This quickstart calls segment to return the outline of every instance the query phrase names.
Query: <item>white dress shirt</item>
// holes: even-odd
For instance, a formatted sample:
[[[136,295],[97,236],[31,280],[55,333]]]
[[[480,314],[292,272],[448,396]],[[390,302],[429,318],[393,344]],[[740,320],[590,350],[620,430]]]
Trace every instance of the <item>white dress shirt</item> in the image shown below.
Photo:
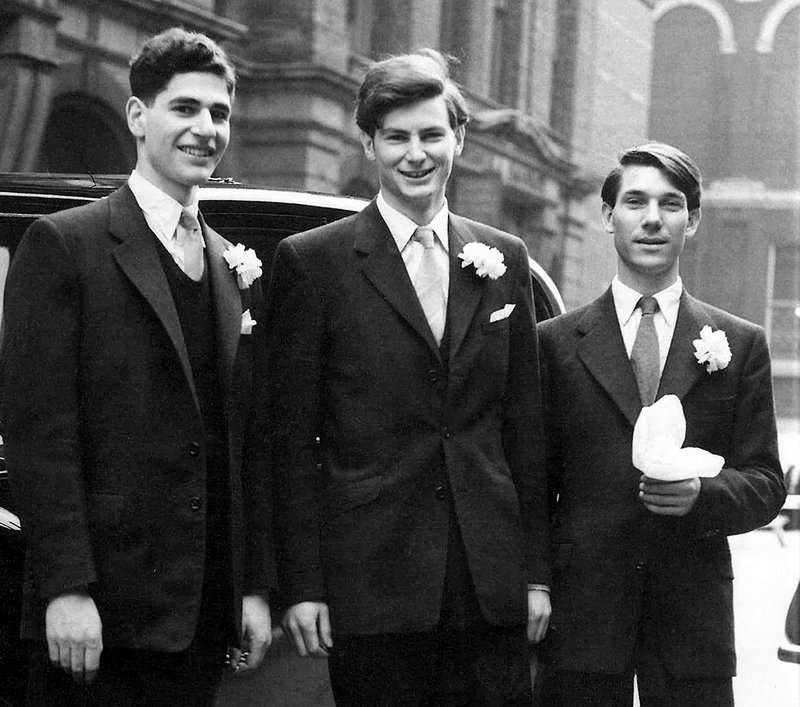
[[[674,284],[654,295],[660,308],[654,315],[654,323],[659,344],[660,369],[662,374],[673,336],[682,292],[682,281],[679,276]],[[636,306],[642,294],[623,284],[616,275],[611,284],[613,298],[618,319],[628,357],[630,357],[641,318],[641,310]]]
[[[163,244],[178,266],[185,272],[184,249],[183,245],[179,243],[176,234],[179,219],[184,208],[197,218],[198,214],[198,202],[184,206],[146,179],[134,169],[129,178],[128,183],[144,215],[147,224]]]
[[[382,217],[386,223],[402,257],[412,283],[414,282],[425,248],[422,244],[411,238],[419,225],[393,207],[386,201],[380,191],[377,198],[377,207]],[[448,205],[446,199],[443,207],[425,227],[432,229],[435,235],[434,244],[434,255],[441,277],[445,306],[447,302],[449,283],[448,227],[449,219]]]

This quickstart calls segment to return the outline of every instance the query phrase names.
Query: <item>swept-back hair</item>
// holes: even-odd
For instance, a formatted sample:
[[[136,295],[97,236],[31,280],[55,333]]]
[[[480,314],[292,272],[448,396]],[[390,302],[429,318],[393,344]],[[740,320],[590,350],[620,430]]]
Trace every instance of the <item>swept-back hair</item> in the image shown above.
[[[615,206],[621,183],[622,175],[626,167],[635,165],[655,167],[661,171],[672,185],[685,195],[688,210],[692,211],[700,207],[702,188],[702,176],[696,164],[681,150],[665,143],[649,142],[623,151],[619,157],[619,164],[607,175],[601,190],[601,200],[612,208]]]
[[[166,30],[154,36],[145,43],[137,55],[131,59],[129,79],[131,94],[148,104],[162,91],[176,74],[194,72],[211,73],[225,80],[229,96],[233,97],[236,84],[235,69],[225,52],[218,44],[205,35],[175,27]]]
[[[375,63],[369,68],[359,89],[354,113],[358,127],[372,137],[385,115],[392,110],[426,99],[444,96],[451,126],[454,130],[468,121],[469,117],[466,102],[457,84],[450,78],[449,65],[453,60],[432,49],[424,48],[412,53],[392,56]]]

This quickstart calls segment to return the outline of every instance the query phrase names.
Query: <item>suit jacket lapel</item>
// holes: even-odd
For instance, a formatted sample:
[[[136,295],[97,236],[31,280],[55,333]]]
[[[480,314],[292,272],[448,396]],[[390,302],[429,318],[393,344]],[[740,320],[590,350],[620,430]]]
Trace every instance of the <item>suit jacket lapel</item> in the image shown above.
[[[450,359],[452,361],[464,339],[484,290],[483,283],[475,274],[473,268],[462,268],[458,254],[462,251],[465,244],[476,239],[466,223],[451,213],[449,219],[449,243],[450,275],[447,319]]]
[[[235,274],[229,268],[223,256],[224,251],[229,244],[217,233],[208,227],[201,219],[206,246],[206,253],[215,311],[217,342],[217,351],[222,391],[225,400],[229,399],[233,368],[241,333],[242,301]]]
[[[113,256],[125,274],[149,304],[164,327],[176,351],[196,405],[197,398],[187,350],[179,318],[166,277],[156,247],[154,237],[134,196],[127,184],[109,196],[110,216],[109,229],[113,237],[122,242],[113,250]]]
[[[704,373],[704,367],[698,364],[694,354],[693,340],[699,337],[701,328],[706,324],[711,323],[708,314],[702,304],[691,296],[684,290],[682,294],[673,336],[659,387],[658,397],[672,393],[682,399]]]
[[[435,353],[440,356],[439,348],[434,339],[400,253],[387,226],[383,220],[374,200],[356,216],[355,223],[354,248],[366,256],[363,261],[362,270],[365,276],[386,300],[428,344]]]
[[[589,371],[607,392],[633,426],[642,408],[637,384],[626,351],[615,309],[610,287],[588,310],[578,325],[578,332],[584,335],[577,346],[577,354]]]

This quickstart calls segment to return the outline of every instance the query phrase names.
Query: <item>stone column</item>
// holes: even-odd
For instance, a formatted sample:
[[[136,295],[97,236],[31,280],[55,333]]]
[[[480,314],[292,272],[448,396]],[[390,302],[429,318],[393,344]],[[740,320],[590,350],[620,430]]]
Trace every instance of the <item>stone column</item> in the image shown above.
[[[9,27],[0,39],[0,149],[0,171],[32,171],[45,127],[50,104],[52,71],[57,67],[55,45],[56,26],[60,18],[53,3],[31,3],[16,5],[9,19]]]

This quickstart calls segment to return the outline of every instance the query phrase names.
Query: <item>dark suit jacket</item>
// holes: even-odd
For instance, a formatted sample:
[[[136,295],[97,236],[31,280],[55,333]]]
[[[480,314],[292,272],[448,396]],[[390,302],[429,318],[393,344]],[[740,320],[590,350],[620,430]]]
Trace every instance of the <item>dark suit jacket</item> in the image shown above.
[[[548,582],[546,487],[543,466],[536,334],[527,253],[520,239],[454,215],[450,220],[449,246],[451,259],[445,358],[436,346],[398,249],[374,202],[358,215],[284,240],[276,252],[269,299],[270,352],[279,550],[279,573],[289,604],[313,599],[329,602],[334,630],[349,633],[405,632],[426,630],[436,626],[441,605],[447,547],[449,508],[448,497],[452,497],[480,607],[491,624],[518,624],[526,621],[526,582]],[[468,241],[481,241],[502,250],[509,270],[497,280],[479,278],[471,266],[462,270],[457,255]],[[490,323],[490,314],[510,302],[517,306],[509,318]]]
[[[13,260],[6,287],[1,375],[3,435],[11,482],[27,545],[23,635],[42,638],[45,600],[70,589],[89,585],[100,611],[105,644],[168,651],[184,649],[193,638],[200,602],[205,556],[206,454],[204,432],[184,337],[153,235],[128,185],[98,202],[40,219],[30,227]],[[261,384],[253,375],[253,359],[258,350],[258,326],[251,336],[240,336],[242,311],[249,306],[259,321],[258,288],[240,291],[222,255],[228,242],[203,225],[215,315],[221,392],[227,426],[231,500],[232,565],[235,609],[240,610],[242,592],[270,587],[269,495],[265,477],[263,431],[266,415],[257,413],[251,392]]]
[[[777,450],[769,356],[761,328],[683,294],[673,338],[657,395],[674,394],[681,398],[687,423],[686,446],[697,446],[725,457],[725,467],[717,478],[703,479],[699,498],[687,517],[669,518],[649,513],[637,498],[640,473],[631,463],[632,430],[641,408],[636,382],[626,353],[610,289],[597,301],[539,326],[552,493],[558,494],[553,523],[553,612],[547,643],[550,660],[565,670],[619,673],[629,664],[639,623],[644,621],[661,649],[667,668],[677,676],[731,676],[735,670],[732,600],[732,568],[727,536],[752,530],[772,520],[786,497]],[[696,361],[692,342],[705,324],[726,332],[733,356],[728,368],[710,373]]]

